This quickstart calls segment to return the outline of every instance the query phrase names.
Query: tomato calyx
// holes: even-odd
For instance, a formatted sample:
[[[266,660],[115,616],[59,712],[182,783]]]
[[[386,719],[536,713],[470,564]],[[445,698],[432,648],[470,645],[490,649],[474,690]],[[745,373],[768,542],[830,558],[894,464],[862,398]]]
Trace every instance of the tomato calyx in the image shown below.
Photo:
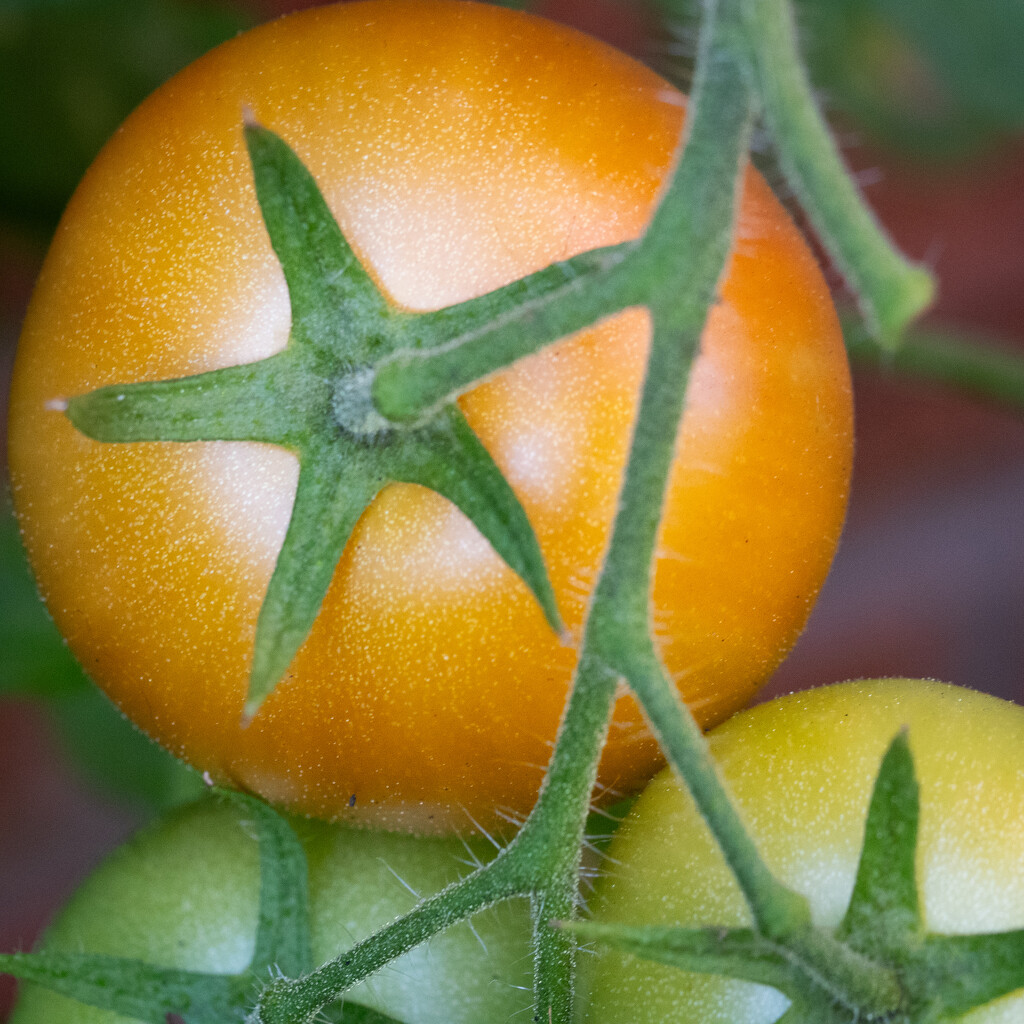
[[[409,424],[392,423],[377,411],[371,392],[377,364],[397,351],[421,345],[432,331],[474,330],[499,314],[503,300],[487,296],[483,311],[418,317],[395,309],[382,295],[349,246],[308,170],[280,136],[248,119],[244,129],[262,215],[288,286],[292,317],[288,347],[267,359],[175,380],[116,385],[70,399],[66,414],[79,430],[95,440],[107,442],[229,440],[266,442],[286,447],[299,455],[300,472],[291,519],[258,619],[249,688],[243,719],[249,721],[286,671],[315,621],[337,564],[359,517],[381,489],[391,482],[418,483],[447,497],[473,522],[501,558],[525,581],[555,631],[562,625],[536,535],[516,495],[453,401],[444,401]]]
[[[379,443],[391,438],[399,427],[380,413],[372,399],[372,385],[376,370],[370,366],[356,369],[340,377],[334,385],[332,407],[335,419],[340,429],[357,439]]]
[[[781,1019],[786,1024],[850,1024],[858,1020],[885,1021],[894,1024],[926,1024],[956,1018],[1024,986],[1024,930],[978,935],[929,934],[922,919],[915,868],[919,817],[919,791],[906,729],[894,738],[885,755],[873,789],[855,883],[845,917],[834,934],[809,925],[788,937],[767,937],[754,928],[701,928],[630,926],[583,921],[554,923],[586,941],[597,941],[629,953],[696,973],[711,974],[764,984],[780,990],[792,1003]]]
[[[167,969],[133,959],[104,955],[45,952],[0,954],[0,970],[99,1009],[157,1024],[186,1019],[192,1024],[242,1024],[262,982],[282,972],[297,977],[313,968],[309,912],[308,869],[305,851],[289,823],[261,800],[233,791],[217,791],[218,796],[235,804],[256,833],[260,859],[260,898],[255,950],[247,971],[231,975]],[[323,1019],[340,1024],[401,1024],[393,1018],[366,1007],[349,1003],[344,1007],[326,1007]]]

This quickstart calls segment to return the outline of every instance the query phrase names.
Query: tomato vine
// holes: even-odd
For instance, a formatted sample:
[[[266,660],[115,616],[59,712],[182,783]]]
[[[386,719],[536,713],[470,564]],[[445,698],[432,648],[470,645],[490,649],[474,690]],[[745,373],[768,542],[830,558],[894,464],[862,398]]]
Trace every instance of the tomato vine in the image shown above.
[[[705,970],[759,962],[760,978],[793,992],[797,1012],[813,1015],[838,1004],[835,1019],[903,1020],[934,973],[898,975],[859,934],[881,890],[895,886],[906,910],[913,900],[906,874],[882,869],[912,861],[914,834],[890,841],[892,816],[916,817],[914,772],[904,742],[896,739],[881,775],[868,824],[883,838],[867,846],[847,928],[836,937],[812,925],[806,900],[772,875],[723,786],[700,730],[668,678],[652,639],[649,602],[658,526],[691,365],[732,243],[737,190],[755,119],[761,118],[775,137],[782,167],[826,246],[848,278],[879,344],[891,347],[932,296],[931,278],[892,249],[842,169],[800,64],[786,0],[706,0],[690,111],[676,169],[647,232],[637,241],[585,253],[470,302],[429,315],[389,311],[334,222],[309,173],[282,139],[250,120],[245,129],[263,217],[288,282],[298,345],[263,362],[159,384],[120,385],[70,400],[67,414],[82,432],[102,441],[240,439],[286,444],[303,452],[297,498],[285,545],[260,615],[247,712],[251,717],[281,678],[309,629],[357,518],[384,483],[394,480],[422,483],[457,502],[528,585],[554,628],[561,622],[532,526],[508,484],[451,404],[467,387],[566,334],[635,304],[648,308],[654,328],[639,412],[610,544],[591,603],[569,702],[536,807],[512,841],[490,862],[329,963],[312,968],[303,907],[302,866],[286,825],[261,809],[264,894],[254,971],[273,964],[283,975],[265,985],[244,1019],[249,1024],[303,1024],[315,1020],[343,991],[433,934],[500,900],[523,896],[531,900],[535,962],[535,1020],[570,1024],[577,931],[628,945]],[[550,925],[575,918],[584,824],[619,680],[627,681],[717,840],[751,910],[755,926],[724,952],[698,936],[635,934]],[[240,979],[171,974],[97,957],[0,959],[1,967],[148,1020],[204,998],[226,1019],[237,1019],[245,997]],[[363,344],[339,367],[329,337],[338,326],[324,311],[337,313]],[[329,410],[331,445],[319,425],[295,417],[297,393],[319,412]],[[993,986],[978,985],[977,999],[990,999]],[[343,477],[347,501],[334,500]]]

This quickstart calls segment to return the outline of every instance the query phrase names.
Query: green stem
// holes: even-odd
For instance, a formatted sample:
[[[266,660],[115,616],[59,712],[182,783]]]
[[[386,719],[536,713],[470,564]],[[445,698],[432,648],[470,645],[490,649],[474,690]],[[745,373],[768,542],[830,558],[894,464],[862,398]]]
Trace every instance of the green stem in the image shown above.
[[[669,222],[677,250],[686,254],[690,265],[673,292],[659,295],[652,304],[655,326],[639,414],[619,509],[605,567],[598,584],[588,630],[602,659],[629,680],[663,743],[667,756],[685,781],[738,878],[759,928],[767,937],[780,938],[804,927],[810,918],[805,901],[778,883],[767,869],[721,783],[703,737],[661,669],[650,638],[649,598],[658,527],[682,414],[689,371],[731,243],[738,185],[723,191],[721,181],[737,182],[749,135],[753,97],[731,45],[740,16],[737,2],[724,2],[706,46],[715,48],[715,60],[702,55],[684,160],[652,231]],[[674,195],[686,196],[686,202],[673,203]]]
[[[411,422],[444,404],[492,374],[562,338],[590,326],[630,305],[637,291],[636,276],[630,272],[627,256],[635,250],[636,242],[586,252],[480,298],[421,318],[416,324],[426,340],[420,351],[403,350],[378,366],[372,384],[372,398],[378,413],[394,423]],[[443,326],[458,316],[481,324],[453,336]],[[437,337],[446,339],[443,344],[432,344]],[[491,315],[492,308],[504,310],[496,316]]]
[[[730,57],[729,38],[736,32],[737,4],[726,2],[713,22],[702,56],[684,158],[656,224],[671,223],[677,251],[686,254],[690,266],[673,293],[660,294],[652,304],[655,328],[639,413],[616,522],[586,633],[598,657],[630,681],[665,744],[667,755],[688,786],[737,875],[758,924],[769,937],[788,933],[809,919],[805,903],[778,883],[766,868],[722,786],[703,738],[661,670],[650,640],[649,605],[652,566],[662,505],[672,464],[689,371],[731,244],[737,186],[723,191],[721,181],[738,182],[750,129],[752,96],[736,57]],[[707,56],[713,46],[716,60]]]
[[[409,913],[354,946],[350,950],[304,977],[294,980],[285,978],[272,983],[263,989],[256,1007],[246,1019],[246,1024],[310,1024],[317,1019],[322,1008],[351,986],[368,977],[392,960],[415,947],[441,931],[502,899],[520,895],[514,872],[504,870],[503,858],[499,857],[484,868],[421,903]]]
[[[971,396],[1004,404],[1014,409],[1024,411],[1024,359],[1018,354],[996,348],[986,341],[967,340],[957,333],[929,328],[916,328],[909,332],[897,348],[890,351],[869,336],[860,325],[844,319],[844,333],[849,354],[855,363],[946,387]]]
[[[634,655],[625,670],[631,685],[636,692],[670,762],[683,779],[716,840],[747,901],[759,933],[774,942],[788,941],[810,925],[810,914],[806,900],[779,882],[764,863],[721,779],[702,733],[660,665],[653,645],[642,656]]]
[[[693,98],[690,104],[684,153],[663,204],[651,225],[653,257],[668,265],[657,278],[657,289],[647,300],[655,324],[636,425],[611,541],[596,592],[588,630],[599,644],[623,630],[629,639],[650,634],[648,618],[652,568],[665,492],[674,455],[690,368],[731,247],[736,196],[750,132],[753,99],[735,55],[736,0],[723,0],[721,13],[709,2]]]
[[[934,281],[924,268],[909,263],[896,249],[862,199],[847,170],[816,102],[799,50],[790,0],[744,0],[747,48],[764,116],[775,140],[780,165],[828,251],[851,286],[874,333],[889,347],[894,347],[903,329],[933,301]]]
[[[533,1021],[539,1024],[572,1020],[573,984],[575,965],[575,939],[568,931],[551,927],[551,922],[571,917],[575,909],[575,882],[568,888],[561,886],[538,893],[530,900],[533,921],[535,994]]]
[[[543,1024],[565,1024],[572,1019],[572,983],[575,954],[575,938],[567,932],[550,928],[550,920],[570,918],[575,911],[581,854],[587,815],[619,677],[584,652],[579,661],[553,756],[536,807],[506,852],[521,872],[521,889],[533,895],[535,967],[535,1010]]]

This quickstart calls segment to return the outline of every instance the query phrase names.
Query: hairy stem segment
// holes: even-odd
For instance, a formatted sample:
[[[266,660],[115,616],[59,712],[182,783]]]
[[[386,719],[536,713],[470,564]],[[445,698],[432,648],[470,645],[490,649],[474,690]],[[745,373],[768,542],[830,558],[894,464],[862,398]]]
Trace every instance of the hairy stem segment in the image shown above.
[[[650,306],[655,326],[644,390],[614,532],[587,626],[588,649],[602,662],[626,678],[638,696],[669,759],[687,785],[736,876],[761,935],[792,945],[812,975],[823,969],[823,986],[852,1007],[885,1012],[899,1005],[900,993],[893,978],[812,930],[807,900],[780,883],[768,869],[724,788],[702,734],[664,672],[650,638],[649,599],[657,531],[685,397],[686,382],[696,347],[725,264],[732,233],[736,196],[714,188],[714,175],[735,183],[746,149],[753,99],[736,56],[744,3],[722,0],[714,40],[724,42],[720,49],[702,50],[697,85],[718,100],[695,107],[685,159],[649,234],[658,252],[660,237],[671,236],[680,250],[694,255],[674,290],[656,294]],[[677,189],[691,199],[686,205],[670,202]],[[703,120],[714,113],[714,128]]]
[[[665,744],[667,755],[689,787],[736,873],[759,927],[773,937],[793,931],[809,919],[805,903],[774,880],[763,863],[722,786],[701,733],[666,680],[650,639],[649,607],[652,569],[659,522],[682,414],[689,369],[722,274],[731,241],[737,186],[724,193],[717,181],[737,182],[749,135],[753,98],[734,49],[741,4],[727,0],[721,4],[719,31],[727,44],[720,50],[701,52],[699,86],[716,102],[695,105],[685,159],[672,185],[665,213],[651,226],[656,238],[665,232],[671,216],[671,235],[679,252],[691,254],[689,273],[674,276],[675,289],[658,294],[651,306],[655,326],[644,389],[618,514],[604,570],[598,583],[587,634],[602,661],[629,680]],[[685,205],[670,203],[673,192],[687,195],[692,200]]]
[[[844,166],[837,147],[816,102],[800,55],[791,0],[745,0],[743,7],[746,45],[758,97],[775,143],[780,165],[830,254],[853,289],[872,332],[889,348],[895,347],[904,328],[932,302],[936,285],[928,271],[907,261],[892,244],[872,212],[868,209]]]
[[[281,979],[265,987],[254,1010],[246,1019],[246,1024],[311,1024],[318,1019],[321,1009],[358,982],[373,974],[387,963],[415,947],[446,928],[501,900],[518,894],[514,873],[507,870],[501,857],[483,869],[427,899],[410,912],[311,973],[299,979]]]
[[[761,857],[726,789],[712,759],[704,737],[692,716],[680,701],[652,647],[645,652],[632,656],[625,672],[647,715],[670,762],[685,782],[715,837],[748,903],[758,932],[770,940],[781,941],[794,937],[810,925],[809,909],[805,899],[784,886],[773,876]]]

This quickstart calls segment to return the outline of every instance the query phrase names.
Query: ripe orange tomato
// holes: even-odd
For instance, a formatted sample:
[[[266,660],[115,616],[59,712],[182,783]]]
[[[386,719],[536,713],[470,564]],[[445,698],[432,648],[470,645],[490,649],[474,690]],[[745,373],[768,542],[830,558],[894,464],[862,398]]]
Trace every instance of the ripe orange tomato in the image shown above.
[[[289,306],[285,283],[261,220],[241,130],[243,107],[285,138],[312,171],[346,236],[390,301],[412,310],[434,309],[472,297],[580,251],[637,237],[650,217],[682,129],[683,97],[645,68],[590,38],[520,13],[446,0],[377,0],[306,11],[256,29],[221,46],[171,80],[134,113],[104,149],[68,206],[42,273],[24,329],[15,373],[10,443],[16,505],[44,598],[84,668],[143,730],[218,781],[250,789],[296,812],[423,831],[466,830],[524,814],[534,802],[566,697],[581,626],[616,502],[650,332],[647,313],[634,308],[520,363],[461,398],[464,413],[517,492],[536,529],[572,642],[555,637],[523,584],[452,505],[415,485],[390,485],[364,514],[339,564],[315,627],[282,683],[246,729],[240,725],[256,619],[289,516],[298,470],[291,452],[253,443],[100,444],[75,432],[55,401],[109,384],[174,377],[265,358],[288,342]],[[844,515],[851,456],[851,395],[845,353],[824,281],[799,234],[760,177],[747,172],[735,252],[696,365],[661,537],[654,594],[654,622],[664,660],[702,723],[709,726],[743,705],[795,641],[827,570]],[[657,769],[661,757],[631,697],[621,698],[602,763],[599,784],[612,791],[635,790]]]

